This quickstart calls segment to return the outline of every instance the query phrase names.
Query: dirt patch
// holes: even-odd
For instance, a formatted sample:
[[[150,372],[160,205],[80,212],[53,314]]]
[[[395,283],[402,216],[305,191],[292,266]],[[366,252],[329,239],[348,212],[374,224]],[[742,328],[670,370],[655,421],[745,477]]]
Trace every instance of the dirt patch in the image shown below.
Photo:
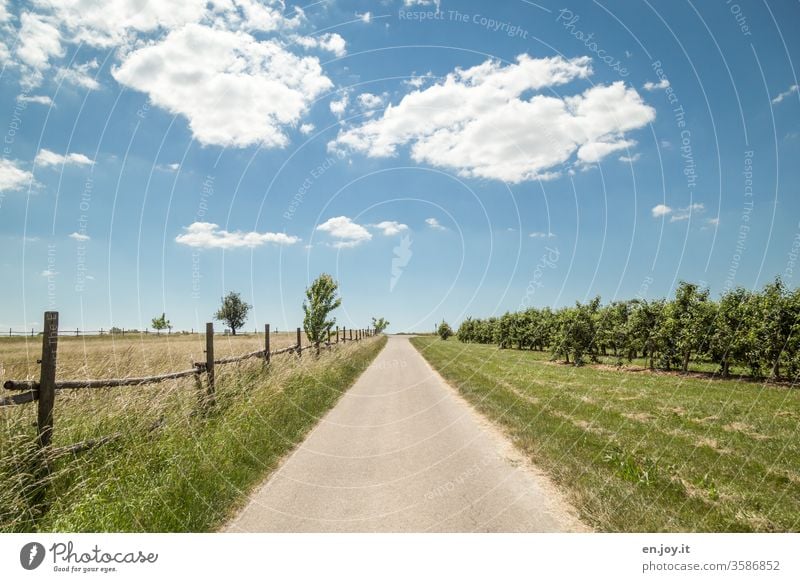
[[[655,418],[651,414],[644,412],[638,412],[636,413],[624,413],[621,415],[633,421],[642,422],[647,422]]]
[[[758,440],[765,440],[770,437],[758,433],[754,426],[741,422],[734,422],[723,426],[723,429],[729,432],[735,432],[744,434],[749,437]]]

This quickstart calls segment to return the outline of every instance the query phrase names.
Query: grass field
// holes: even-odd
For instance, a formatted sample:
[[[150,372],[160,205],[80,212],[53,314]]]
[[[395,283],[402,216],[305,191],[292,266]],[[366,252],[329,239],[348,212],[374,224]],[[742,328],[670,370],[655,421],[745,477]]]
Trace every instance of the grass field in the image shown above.
[[[341,345],[317,358],[307,351],[300,360],[290,355],[276,356],[267,373],[261,361],[218,367],[216,406],[204,413],[198,405],[198,390],[191,378],[148,386],[91,390],[59,391],[56,401],[53,445],[57,447],[118,432],[124,433],[120,440],[55,462],[43,503],[31,505],[34,484],[30,471],[36,405],[0,408],[0,531],[213,531],[242,503],[250,492],[305,435],[378,354],[386,340],[380,337]],[[121,347],[117,340],[86,339],[85,352],[80,339],[59,344],[59,378],[139,375],[186,368],[202,354],[198,336],[174,336],[141,342],[137,339]],[[25,344],[0,343],[6,378],[22,379],[24,367],[35,368],[23,358]],[[259,349],[262,337],[220,338],[215,342],[217,357]],[[293,343],[287,334],[284,345]]]
[[[588,366],[579,368],[549,362],[543,354],[420,337],[411,340],[427,360],[480,411],[506,430],[517,446],[560,485],[585,521],[600,531],[619,532],[644,531],[800,531],[800,390],[733,380],[714,380],[660,373],[621,371]]]
[[[115,378],[156,374],[189,369],[194,362],[204,361],[205,334],[152,334],[88,336],[83,337],[59,336],[57,376],[58,380],[96,378]],[[39,380],[39,367],[36,362],[41,356],[41,336],[24,336],[20,337],[0,337],[0,379],[4,381],[9,379],[18,380],[32,379]],[[264,349],[264,335],[215,335],[215,357],[219,358]],[[296,343],[296,332],[271,334],[271,349],[279,349]]]

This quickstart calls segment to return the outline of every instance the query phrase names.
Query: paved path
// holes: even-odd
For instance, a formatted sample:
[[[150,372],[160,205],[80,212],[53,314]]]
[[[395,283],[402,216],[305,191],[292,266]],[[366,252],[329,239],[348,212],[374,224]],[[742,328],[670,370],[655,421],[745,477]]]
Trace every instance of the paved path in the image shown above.
[[[301,445],[253,495],[245,508],[224,529],[235,532],[474,532],[542,532],[586,530],[552,485],[517,453],[507,440],[465,402],[427,363],[405,337],[390,337],[386,348]]]

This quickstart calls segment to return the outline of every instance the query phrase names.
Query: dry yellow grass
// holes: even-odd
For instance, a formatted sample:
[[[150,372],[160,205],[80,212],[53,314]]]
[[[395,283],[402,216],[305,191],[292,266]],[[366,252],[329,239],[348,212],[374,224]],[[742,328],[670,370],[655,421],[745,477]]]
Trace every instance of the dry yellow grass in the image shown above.
[[[164,334],[74,337],[68,336],[59,337],[57,371],[57,380],[99,378],[119,378],[150,375],[190,369],[194,362],[204,361],[205,338],[203,334]],[[40,370],[36,360],[41,357],[41,336],[14,338],[0,338],[0,380],[38,380]],[[233,336],[215,335],[215,358],[229,357],[263,349],[264,335],[249,334]],[[271,350],[279,349],[292,345],[296,342],[296,333],[271,333]]]

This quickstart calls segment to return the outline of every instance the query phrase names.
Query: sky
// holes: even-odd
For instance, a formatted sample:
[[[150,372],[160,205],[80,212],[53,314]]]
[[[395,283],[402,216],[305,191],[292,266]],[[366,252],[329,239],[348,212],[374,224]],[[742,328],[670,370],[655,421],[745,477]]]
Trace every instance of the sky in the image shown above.
[[[41,329],[43,310],[59,310],[62,329],[145,328],[164,311],[176,329],[198,329],[213,316],[222,295],[235,290],[254,306],[245,329],[301,326],[304,289],[323,271],[339,281],[342,306],[335,314],[339,325],[366,327],[372,317],[386,317],[393,331],[429,331],[443,318],[455,326],[468,315],[484,317],[533,306],[565,306],[600,295],[605,300],[668,297],[681,279],[708,285],[714,297],[733,287],[757,288],[777,276],[796,287],[800,238],[800,98],[795,63],[800,55],[798,2],[571,1],[567,2],[416,0],[290,2],[246,0],[201,1],[72,0],[0,3],[0,130],[4,137],[0,169],[0,265],[3,275],[0,329]]]

